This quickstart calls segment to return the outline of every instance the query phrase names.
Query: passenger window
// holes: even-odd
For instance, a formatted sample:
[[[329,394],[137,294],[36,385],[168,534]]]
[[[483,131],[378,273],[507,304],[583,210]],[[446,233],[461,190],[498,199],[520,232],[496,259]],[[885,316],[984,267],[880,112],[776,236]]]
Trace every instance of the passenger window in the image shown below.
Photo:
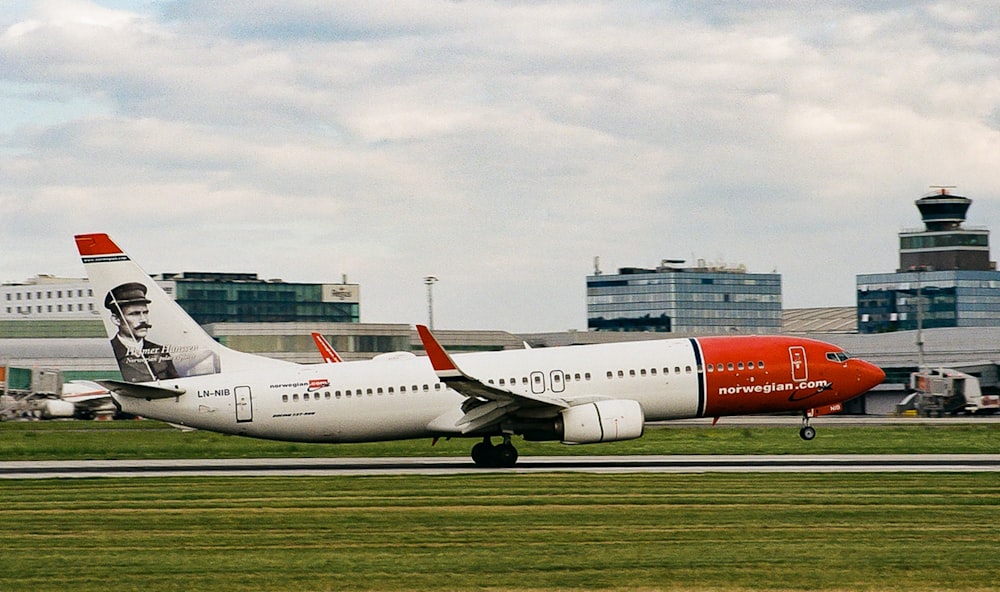
[[[689,366],[685,366],[685,373],[689,374],[692,373],[693,369],[692,366],[688,365]]]
[[[502,378],[500,379],[499,380],[499,385],[504,386],[506,385],[505,380],[506,379]]]
[[[588,371],[584,376],[586,381],[592,380],[591,379],[591,375]]]
[[[282,402],[288,403],[288,395],[286,394],[284,395],[282,395]]]
[[[623,378],[624,376],[624,371],[620,370],[617,373],[617,374],[619,378]]]
[[[613,377],[613,372],[608,370],[606,375],[608,379],[612,379]]]
[[[762,361],[758,361],[758,369],[763,369],[764,367],[764,362],[761,360]]]
[[[425,392],[429,392],[429,386],[428,384],[424,384],[423,387],[423,389]]]
[[[578,373],[574,375],[576,381],[580,381],[581,379],[581,375]]]
[[[724,365],[721,363],[719,363],[718,365],[717,363],[716,370],[719,372],[723,372],[724,370]]]
[[[747,365],[748,369],[753,370],[755,367],[755,365],[753,361],[749,361]]]
[[[299,395],[297,394],[293,394],[293,401],[296,402],[299,400]]]
[[[389,395],[393,395],[395,392],[394,387],[389,386],[387,390]]]
[[[714,366],[710,364],[706,367],[706,368],[709,373],[713,372]]]
[[[329,391],[325,391],[324,394],[324,398],[328,400],[331,399],[331,394]]]
[[[372,396],[373,394],[373,390],[370,388],[368,388],[367,391],[366,390],[368,396]]]
[[[681,373],[681,369],[678,365],[677,367],[675,367],[674,372],[675,374],[679,374]]]
[[[727,364],[727,368],[729,371],[733,371],[734,369],[734,365],[731,361]]]
[[[647,370],[645,369],[640,369],[640,375],[642,376],[646,376],[647,374]]]
[[[442,386],[442,384],[440,383],[435,383],[434,388],[434,390],[439,391],[441,390]]]
[[[744,364],[743,362],[739,362],[737,366],[738,370],[744,370]]]
[[[378,387],[376,392],[380,396],[384,394],[383,388],[382,387]]]

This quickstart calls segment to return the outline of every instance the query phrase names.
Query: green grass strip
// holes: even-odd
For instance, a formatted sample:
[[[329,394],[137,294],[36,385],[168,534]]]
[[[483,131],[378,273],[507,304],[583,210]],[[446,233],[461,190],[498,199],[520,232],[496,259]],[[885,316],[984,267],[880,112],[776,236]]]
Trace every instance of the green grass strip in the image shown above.
[[[432,447],[430,439],[386,443],[321,445],[266,441],[199,431],[182,432],[158,421],[121,421],[117,422],[0,422],[0,460],[71,460],[98,459],[314,457],[468,456],[474,440],[464,439],[442,440]],[[797,425],[782,427],[657,427],[648,429],[643,437],[632,441],[580,446],[514,441],[521,455],[752,454],[949,454],[996,453],[1000,448],[1000,424],[990,423],[955,425],[889,425],[866,427],[819,426],[816,441],[804,442],[799,438]]]
[[[989,590],[997,584],[995,550],[1000,548],[1000,474],[824,474],[582,475],[578,474],[296,478],[140,478],[7,481],[0,483],[0,591],[91,590],[256,590]]]

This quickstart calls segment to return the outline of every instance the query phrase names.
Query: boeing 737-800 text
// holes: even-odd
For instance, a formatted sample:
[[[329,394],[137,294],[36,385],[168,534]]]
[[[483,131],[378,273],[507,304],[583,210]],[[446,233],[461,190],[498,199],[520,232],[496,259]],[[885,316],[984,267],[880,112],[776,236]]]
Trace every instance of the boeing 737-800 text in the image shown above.
[[[809,440],[816,435],[808,420],[814,415],[839,410],[842,403],[874,387],[885,378],[882,369],[850,356],[837,346],[810,339],[779,336],[704,337],[449,355],[426,327],[417,326],[427,357],[404,353],[384,355],[372,360],[302,365],[234,351],[215,341],[105,234],[77,235],[77,246],[85,266],[123,379],[101,381],[122,411],[199,429],[260,438],[304,442],[355,442],[420,438],[467,437],[480,439],[471,452],[475,463],[486,466],[512,466],[518,458],[510,437],[578,444],[624,440],[640,437],[647,421],[795,411],[803,415],[802,438]]]

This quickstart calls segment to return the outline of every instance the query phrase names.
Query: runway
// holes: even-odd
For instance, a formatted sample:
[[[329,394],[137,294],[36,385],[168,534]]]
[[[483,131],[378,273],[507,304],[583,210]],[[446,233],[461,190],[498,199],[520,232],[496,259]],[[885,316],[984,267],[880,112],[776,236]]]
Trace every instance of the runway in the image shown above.
[[[739,455],[727,456],[705,455],[679,456],[675,455],[641,456],[552,456],[522,457],[514,468],[496,469],[476,468],[469,459],[462,457],[226,459],[47,461],[16,461],[0,462],[0,478],[15,479],[126,477],[237,476],[241,477],[298,476],[454,475],[461,474],[571,472],[596,473],[638,473],[785,472],[812,473],[835,472],[1000,472],[1000,454],[974,454],[970,455]]]

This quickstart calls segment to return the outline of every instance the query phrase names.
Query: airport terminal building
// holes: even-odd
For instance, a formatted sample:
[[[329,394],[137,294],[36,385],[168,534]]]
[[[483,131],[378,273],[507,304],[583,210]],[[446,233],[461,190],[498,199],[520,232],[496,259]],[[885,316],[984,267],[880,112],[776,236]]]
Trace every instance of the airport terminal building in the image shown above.
[[[749,334],[775,334],[780,332],[782,311],[781,278],[779,274],[748,273],[745,267],[708,266],[702,260],[694,267],[681,266],[679,261],[663,260],[660,266],[651,269],[629,267],[619,269],[617,274],[596,273],[586,278],[587,328],[593,331],[644,332],[714,335],[740,333]]]
[[[290,283],[279,280],[265,280],[252,273],[219,273],[185,272],[156,275],[152,278],[200,324],[227,322],[325,322],[356,323],[360,321],[360,288],[358,284],[340,283]],[[66,320],[99,320],[95,298],[86,279],[66,278],[40,275],[21,283],[0,285],[0,321],[15,320],[37,321]]]
[[[857,276],[857,307],[859,332],[867,334],[926,328],[961,327],[1000,327],[1000,272],[990,257],[988,228],[963,226],[971,199],[949,193],[946,188],[915,201],[925,224],[925,229],[907,230],[899,233],[899,268],[893,273],[862,274]]]

